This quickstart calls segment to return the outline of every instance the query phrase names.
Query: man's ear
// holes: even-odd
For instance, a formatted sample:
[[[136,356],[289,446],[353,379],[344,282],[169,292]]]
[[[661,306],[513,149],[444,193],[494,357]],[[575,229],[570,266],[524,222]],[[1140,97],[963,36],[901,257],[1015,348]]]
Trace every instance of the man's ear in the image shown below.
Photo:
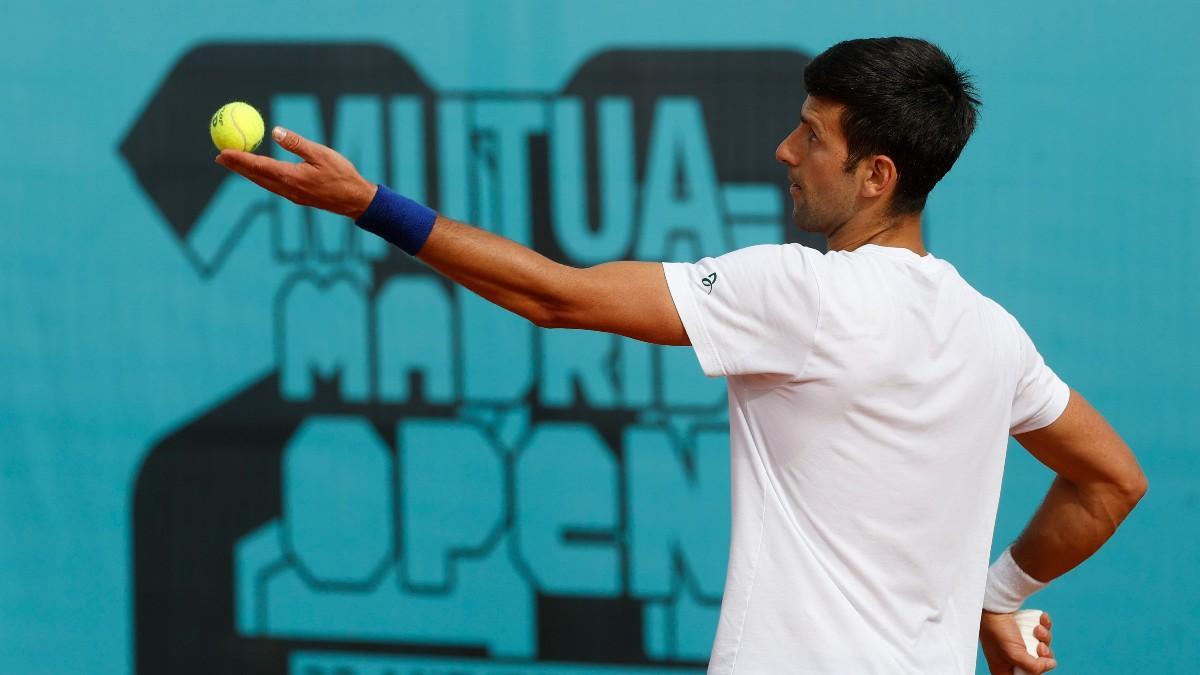
[[[863,160],[860,165],[863,172],[863,179],[860,189],[860,196],[867,198],[874,198],[884,196],[894,189],[898,180],[898,172],[895,164],[887,155],[873,155]]]

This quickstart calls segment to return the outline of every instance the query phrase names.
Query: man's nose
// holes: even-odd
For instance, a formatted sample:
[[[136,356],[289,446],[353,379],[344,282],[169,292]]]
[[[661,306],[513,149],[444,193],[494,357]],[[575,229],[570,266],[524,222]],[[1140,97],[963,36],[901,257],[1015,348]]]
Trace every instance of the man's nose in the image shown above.
[[[787,137],[777,145],[775,156],[776,160],[781,163],[790,166],[797,166],[797,159],[794,153],[789,146]]]

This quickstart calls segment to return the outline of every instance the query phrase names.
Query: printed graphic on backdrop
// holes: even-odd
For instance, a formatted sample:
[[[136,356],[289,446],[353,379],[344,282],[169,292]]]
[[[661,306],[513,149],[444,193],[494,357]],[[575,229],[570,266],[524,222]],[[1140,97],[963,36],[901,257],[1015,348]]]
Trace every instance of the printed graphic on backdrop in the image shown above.
[[[339,217],[298,207],[216,167],[204,127],[210,112],[229,99],[247,100],[268,119],[335,147],[371,177],[444,212],[523,242],[564,263],[585,266],[616,259],[691,260],[753,244],[793,240],[785,175],[773,149],[798,121],[807,56],[787,50],[609,50],[563,68],[565,85],[554,91],[444,91],[391,48],[368,44],[210,44],[193,49],[174,66],[127,134],[119,150],[198,275],[211,281],[256,232],[267,241],[261,280],[278,291],[262,319],[275,327],[275,370],[167,435],[152,448],[137,480],[134,507],[137,671],[141,672],[398,673],[634,673],[702,671],[715,630],[729,541],[728,427],[724,382],[704,378],[689,348],[661,348],[603,334],[538,328],[451,284]],[[719,280],[696,279],[711,291]]]

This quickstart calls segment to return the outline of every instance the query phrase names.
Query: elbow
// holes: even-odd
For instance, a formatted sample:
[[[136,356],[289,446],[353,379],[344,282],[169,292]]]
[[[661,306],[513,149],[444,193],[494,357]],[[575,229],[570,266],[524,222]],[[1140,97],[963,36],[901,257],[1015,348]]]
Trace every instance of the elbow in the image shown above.
[[[1100,491],[1091,493],[1106,505],[1103,510],[1111,517],[1115,518],[1114,524],[1121,522],[1135,508],[1147,491],[1148,487],[1148,481],[1142,470],[1138,469],[1118,477],[1114,477],[1104,482],[1103,487],[1097,486]]]
[[[1109,522],[1114,530],[1120,525],[1142,499],[1148,488],[1148,480],[1140,468],[1119,476],[1114,475],[1102,480],[1079,484],[1074,484],[1086,509],[1099,521]]]
[[[1148,490],[1148,479],[1144,473],[1140,469],[1120,484],[1121,493],[1125,500],[1130,510],[1141,500]]]

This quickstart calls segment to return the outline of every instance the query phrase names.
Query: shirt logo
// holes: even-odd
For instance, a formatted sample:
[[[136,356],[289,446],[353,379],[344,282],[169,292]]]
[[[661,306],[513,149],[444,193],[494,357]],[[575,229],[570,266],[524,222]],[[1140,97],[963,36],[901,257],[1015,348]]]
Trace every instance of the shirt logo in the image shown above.
[[[717,278],[717,273],[713,272],[700,280],[702,286],[706,287],[706,294],[711,294],[713,287],[716,282]]]

